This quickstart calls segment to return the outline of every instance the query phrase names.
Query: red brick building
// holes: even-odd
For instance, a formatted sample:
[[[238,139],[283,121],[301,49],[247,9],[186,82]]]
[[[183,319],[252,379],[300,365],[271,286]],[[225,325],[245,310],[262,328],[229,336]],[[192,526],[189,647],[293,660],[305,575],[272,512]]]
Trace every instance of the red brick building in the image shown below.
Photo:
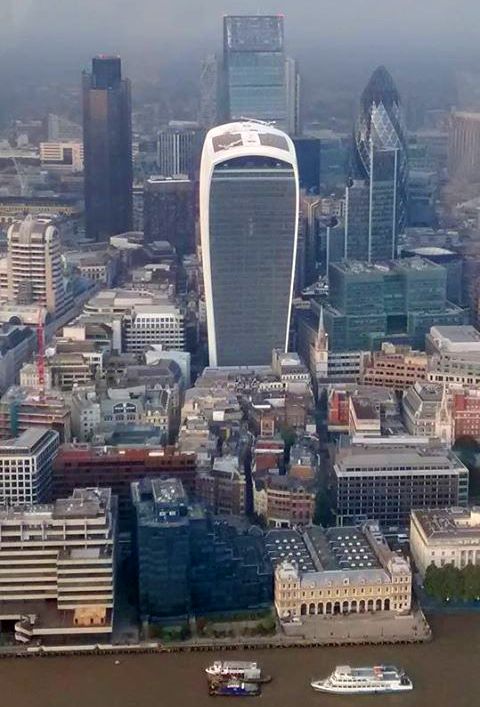
[[[463,436],[468,436],[480,440],[480,391],[474,390],[469,390],[453,394],[453,402],[452,409],[454,428],[454,436],[455,440]]]
[[[120,522],[123,527],[129,523],[131,511],[130,483],[146,477],[175,478],[181,480],[188,494],[193,496],[195,489],[196,465],[196,455],[192,452],[181,453],[173,447],[153,447],[145,448],[123,447],[94,447],[87,444],[79,445],[62,445],[54,463],[53,476],[53,493],[55,499],[69,497],[75,488],[88,487],[111,488],[113,493],[118,497]]]

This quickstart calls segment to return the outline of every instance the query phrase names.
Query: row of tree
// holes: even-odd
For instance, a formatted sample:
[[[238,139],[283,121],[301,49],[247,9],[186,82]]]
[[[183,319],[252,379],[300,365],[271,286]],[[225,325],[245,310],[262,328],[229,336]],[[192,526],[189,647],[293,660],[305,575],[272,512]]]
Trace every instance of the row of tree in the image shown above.
[[[480,566],[469,564],[463,568],[459,569],[450,564],[440,567],[431,564],[427,569],[424,582],[425,591],[431,596],[438,600],[445,601],[469,601],[480,600]]]

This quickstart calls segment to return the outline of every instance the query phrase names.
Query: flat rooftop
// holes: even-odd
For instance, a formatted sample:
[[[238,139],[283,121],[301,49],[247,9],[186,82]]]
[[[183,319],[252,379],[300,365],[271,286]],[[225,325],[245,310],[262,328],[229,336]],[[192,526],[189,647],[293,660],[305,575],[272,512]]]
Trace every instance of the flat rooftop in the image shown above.
[[[434,338],[440,338],[448,340],[448,342],[455,344],[462,343],[471,343],[480,344],[480,333],[473,325],[447,325],[443,326],[435,326],[431,328],[430,335]]]
[[[428,539],[433,540],[454,540],[459,541],[463,540],[470,541],[474,538],[480,539],[480,506],[475,506],[470,508],[456,508],[421,510],[414,511],[414,516],[421,526]]]

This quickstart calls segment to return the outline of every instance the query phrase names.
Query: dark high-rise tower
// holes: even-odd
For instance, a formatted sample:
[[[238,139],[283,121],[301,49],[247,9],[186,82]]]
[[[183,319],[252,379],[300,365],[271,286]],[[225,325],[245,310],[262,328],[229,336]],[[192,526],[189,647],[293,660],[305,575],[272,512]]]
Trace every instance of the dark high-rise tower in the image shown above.
[[[382,66],[376,69],[362,95],[358,120],[355,128],[351,172],[352,181],[347,188],[346,202],[345,257],[371,261],[390,259],[396,256],[398,235],[406,225],[407,200],[408,160],[400,98],[392,78],[386,69]]]
[[[96,240],[106,240],[112,235],[131,230],[132,216],[132,162],[130,81],[121,77],[121,62],[119,57],[99,55],[92,60],[92,73],[83,73],[83,116],[86,230],[88,236]]]

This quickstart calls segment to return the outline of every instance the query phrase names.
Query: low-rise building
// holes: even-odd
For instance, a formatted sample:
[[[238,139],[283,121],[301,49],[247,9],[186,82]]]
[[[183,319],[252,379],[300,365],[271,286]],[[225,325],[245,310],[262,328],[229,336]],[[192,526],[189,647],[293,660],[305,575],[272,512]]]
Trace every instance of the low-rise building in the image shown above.
[[[107,638],[111,635],[115,593],[116,505],[109,489],[76,488],[70,497],[59,499],[50,505],[33,505],[27,509],[14,508],[0,509],[0,620],[15,620],[15,639],[24,644],[39,639],[89,638],[96,643],[99,637]]]
[[[459,569],[464,568],[467,564],[480,565],[480,507],[463,508],[453,507],[453,508],[414,510],[411,515],[410,530],[410,545],[411,553],[420,574],[424,578],[427,568],[432,564],[439,568],[449,564]]]
[[[217,457],[213,462],[213,469],[200,472],[196,480],[196,498],[200,501],[212,512],[219,515],[234,515],[241,516],[245,514],[246,506],[246,483],[244,474],[240,469],[238,458],[230,455],[223,457]]]
[[[262,478],[255,481],[254,488],[254,511],[264,519],[269,527],[286,528],[298,525],[308,525],[312,522],[315,509],[316,485],[311,481],[303,481],[288,475],[279,475],[274,473],[266,475]]]
[[[30,388],[22,386],[11,386],[0,400],[0,439],[8,439],[32,427],[52,428],[58,432],[61,443],[69,442],[71,438],[71,411],[62,393],[55,391],[49,391],[44,394],[37,388]]]
[[[466,388],[452,393],[452,410],[454,430],[453,435],[455,441],[462,437],[471,437],[480,441],[480,391],[477,389]]]
[[[132,482],[146,477],[165,478],[179,478],[190,495],[195,491],[196,459],[194,453],[180,453],[172,447],[103,447],[97,447],[86,444],[62,446],[55,460],[53,474],[53,492],[55,498],[60,498],[71,493],[78,486],[95,486],[101,488],[111,488],[118,499],[119,517],[122,528],[128,528],[131,521],[131,505],[130,486]]]
[[[388,342],[384,342],[380,351],[372,353],[370,359],[363,369],[360,379],[363,384],[382,386],[396,390],[401,391],[421,380],[426,379],[428,357],[424,352],[414,351],[409,346],[396,346]]]
[[[440,383],[418,382],[403,393],[402,405],[404,422],[409,433],[415,436],[424,436],[439,439],[447,445],[451,445],[453,440],[453,424],[451,402],[447,394],[446,388]]]
[[[412,574],[408,560],[401,555],[392,551],[375,523],[370,522],[360,526],[324,529],[315,526],[307,529],[303,534],[283,535],[284,531],[273,531],[267,535],[267,548],[275,566],[275,606],[280,620],[287,621],[309,615],[325,617],[337,614],[360,614],[368,612],[388,612],[394,615],[409,614],[411,607],[411,590]]]

